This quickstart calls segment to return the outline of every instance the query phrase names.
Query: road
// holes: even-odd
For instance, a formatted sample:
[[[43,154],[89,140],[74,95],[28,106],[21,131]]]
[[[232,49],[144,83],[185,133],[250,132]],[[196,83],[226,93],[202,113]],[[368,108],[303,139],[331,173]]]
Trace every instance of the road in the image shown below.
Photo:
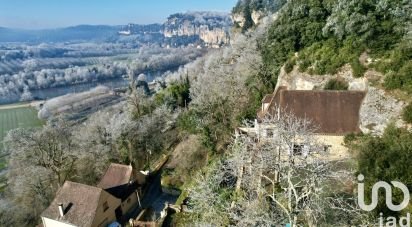
[[[142,208],[138,207],[127,216],[125,221],[131,218],[136,218],[143,209],[151,208],[155,211],[156,218],[160,218],[160,212],[163,210],[165,203],[174,204],[179,196],[174,196],[163,192],[161,184],[161,170],[155,174],[151,176],[149,182],[148,181],[149,186],[145,191],[144,197],[141,202]]]
[[[32,101],[34,102],[26,103],[18,103],[14,104],[0,105],[0,110],[14,109],[18,108],[29,107],[36,107],[40,105],[43,101]]]

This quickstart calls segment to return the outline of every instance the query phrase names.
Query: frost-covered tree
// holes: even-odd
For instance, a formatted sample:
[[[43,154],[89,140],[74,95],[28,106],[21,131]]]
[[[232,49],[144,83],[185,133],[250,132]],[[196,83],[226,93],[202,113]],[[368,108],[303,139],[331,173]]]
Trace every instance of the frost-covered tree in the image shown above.
[[[356,206],[353,195],[337,188],[344,188],[344,183],[351,180],[351,176],[349,172],[337,169],[336,163],[328,160],[328,154],[325,150],[323,144],[319,143],[314,136],[314,128],[308,120],[296,118],[290,113],[282,112],[281,116],[274,116],[264,119],[259,130],[261,135],[264,130],[270,130],[270,136],[258,139],[255,134],[238,134],[234,140],[227,158],[215,165],[210,167],[206,176],[196,178],[196,184],[190,191],[191,204],[194,210],[193,221],[204,223],[212,217],[216,220],[226,221],[225,225],[231,223],[237,226],[279,226],[289,224],[293,226],[316,226],[340,223],[344,225],[352,223],[363,223],[365,216]]]
[[[32,101],[33,99],[33,97],[28,87],[25,87],[23,93],[21,94],[20,101]]]

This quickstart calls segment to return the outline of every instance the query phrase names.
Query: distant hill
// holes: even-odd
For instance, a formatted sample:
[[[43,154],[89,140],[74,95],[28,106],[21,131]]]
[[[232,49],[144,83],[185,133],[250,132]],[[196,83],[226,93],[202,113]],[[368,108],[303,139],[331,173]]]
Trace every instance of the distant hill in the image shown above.
[[[29,43],[56,42],[74,42],[78,41],[99,42],[122,42],[138,44],[156,43],[162,45],[173,46],[200,45],[213,47],[217,47],[229,43],[229,30],[232,26],[232,22],[228,13],[205,12],[190,12],[186,13],[179,13],[169,16],[166,22],[162,24],[149,24],[147,25],[133,24],[114,26],[102,25],[80,25],[71,27],[52,29],[33,30],[27,29],[17,29],[0,27],[0,42],[25,42]]]
[[[158,24],[144,25],[130,24],[124,27],[119,33],[120,35],[127,36],[138,36],[138,40],[142,38],[142,36],[146,37],[151,37],[153,41],[155,40],[169,46],[176,46],[192,44],[195,45],[203,45],[213,47],[217,47],[228,43],[230,39],[229,36],[229,30],[233,24],[228,13],[210,12],[188,12],[186,13],[178,13],[170,15],[164,24]]]
[[[38,30],[20,29],[4,28],[0,28],[0,42],[62,42],[83,40],[96,41],[105,41],[117,35],[117,31],[122,27],[120,26],[92,25],[80,25],[71,27],[54,29],[44,29]]]

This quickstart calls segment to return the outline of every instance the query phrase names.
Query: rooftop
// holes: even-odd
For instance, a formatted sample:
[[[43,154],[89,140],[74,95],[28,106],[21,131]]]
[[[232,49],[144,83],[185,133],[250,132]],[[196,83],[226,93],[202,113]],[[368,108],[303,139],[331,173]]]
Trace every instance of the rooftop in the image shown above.
[[[260,117],[264,114],[275,115],[278,107],[283,111],[284,111],[293,113],[296,117],[305,118],[312,121],[312,124],[317,127],[316,133],[323,134],[336,134],[341,135],[360,132],[359,125],[359,114],[362,103],[366,93],[362,91],[346,91],[302,90],[288,90],[284,87],[280,87],[272,97],[268,110],[264,113],[259,113]]]
[[[98,183],[97,187],[104,189],[107,189],[119,186],[119,185],[123,185],[128,184],[132,177],[133,168],[129,165],[124,165],[111,163],[109,167],[99,183]]]
[[[106,193],[102,189],[95,187],[73,182],[66,181],[62,187],[58,191],[54,199],[48,208],[43,212],[41,216],[47,218],[59,221],[60,222],[69,223],[76,226],[91,226],[94,220],[96,211],[98,207],[99,201],[102,193]],[[59,209],[58,208],[59,204],[63,204],[64,216],[60,217]]]

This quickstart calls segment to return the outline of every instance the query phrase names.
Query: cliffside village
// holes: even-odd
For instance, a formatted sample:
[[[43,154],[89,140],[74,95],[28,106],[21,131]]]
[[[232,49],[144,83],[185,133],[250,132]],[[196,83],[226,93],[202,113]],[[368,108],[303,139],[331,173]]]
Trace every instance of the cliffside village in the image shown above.
[[[122,223],[127,223],[127,218],[130,218],[132,213],[142,208],[142,201],[149,196],[151,188],[147,173],[135,171],[132,166],[115,164],[111,164],[97,186],[90,186],[68,181],[60,188],[51,204],[41,215],[43,227],[57,227],[80,226],[85,227],[118,226]],[[268,139],[273,133],[274,126],[263,124],[263,119],[268,116],[273,116],[281,114],[281,110],[286,110],[299,118],[309,119],[316,128],[316,138],[322,143],[332,159],[338,159],[345,158],[348,154],[347,149],[343,144],[343,139],[346,134],[360,132],[359,123],[360,119],[359,112],[366,93],[365,91],[345,91],[289,90],[285,87],[278,87],[273,94],[266,95],[262,101],[262,107],[258,110],[254,128],[238,128],[236,133],[245,133],[254,135],[259,139]],[[159,224],[153,223],[149,224],[131,220],[130,225],[135,226],[158,226]]]

